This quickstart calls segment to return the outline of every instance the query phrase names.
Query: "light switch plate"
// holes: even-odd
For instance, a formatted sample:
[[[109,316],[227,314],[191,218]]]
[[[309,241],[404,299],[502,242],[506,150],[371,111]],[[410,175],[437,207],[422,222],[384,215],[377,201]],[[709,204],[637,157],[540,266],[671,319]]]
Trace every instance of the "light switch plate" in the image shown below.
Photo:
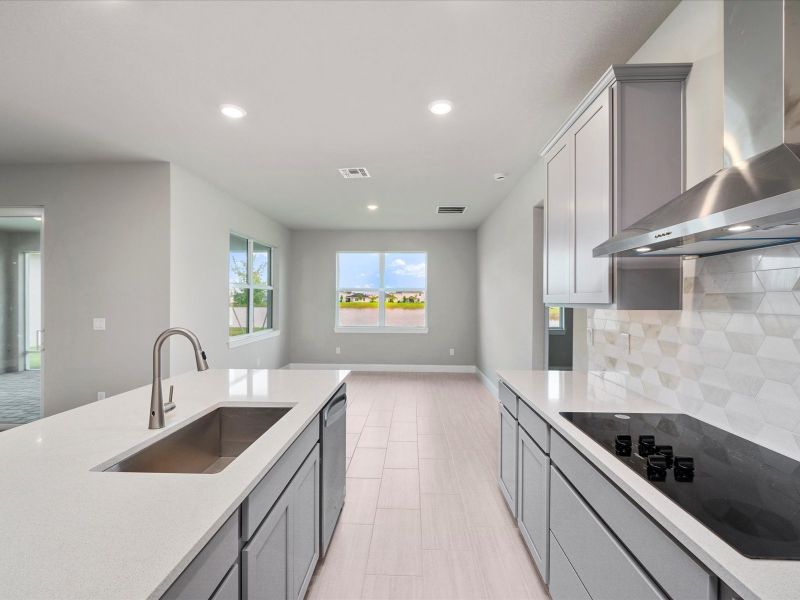
[[[455,354],[455,350],[454,348],[450,348],[449,353],[450,356],[454,356]]]
[[[104,318],[94,318],[93,321],[93,329],[96,331],[105,331],[106,329],[106,319]]]

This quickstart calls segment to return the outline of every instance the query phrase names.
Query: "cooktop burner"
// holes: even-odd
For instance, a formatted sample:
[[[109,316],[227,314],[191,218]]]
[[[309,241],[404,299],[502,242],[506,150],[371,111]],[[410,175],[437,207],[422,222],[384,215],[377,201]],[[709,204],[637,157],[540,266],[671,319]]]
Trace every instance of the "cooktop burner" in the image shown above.
[[[749,558],[800,560],[800,463],[742,438],[683,414],[637,413],[598,413],[562,412],[560,414],[696,518],[739,552]]]

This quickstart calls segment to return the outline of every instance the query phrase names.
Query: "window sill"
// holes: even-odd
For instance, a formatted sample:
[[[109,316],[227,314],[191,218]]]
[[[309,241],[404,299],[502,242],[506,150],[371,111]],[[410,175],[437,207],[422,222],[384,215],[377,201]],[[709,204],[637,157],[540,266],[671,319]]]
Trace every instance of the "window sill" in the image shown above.
[[[411,328],[407,327],[387,327],[375,326],[373,327],[335,327],[334,329],[335,333],[358,333],[381,334],[389,333],[390,334],[402,333],[421,334],[428,334],[428,327],[415,327]]]
[[[280,330],[272,330],[254,333],[229,338],[228,343],[228,348],[233,348],[277,337],[280,335]]]

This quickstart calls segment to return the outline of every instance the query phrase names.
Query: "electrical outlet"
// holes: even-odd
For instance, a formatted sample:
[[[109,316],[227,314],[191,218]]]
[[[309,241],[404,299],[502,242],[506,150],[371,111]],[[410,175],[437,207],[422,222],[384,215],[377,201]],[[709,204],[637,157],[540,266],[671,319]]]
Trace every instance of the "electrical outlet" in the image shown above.
[[[341,354],[341,348],[337,346],[335,349],[335,351],[337,355]]]
[[[96,331],[106,331],[106,319],[101,317],[93,318],[93,329]]]
[[[98,391],[97,394],[97,400],[102,400],[106,398],[106,395],[104,391]]]
[[[454,356],[455,354],[455,350],[454,348],[450,348],[449,350],[449,354],[450,356]]]

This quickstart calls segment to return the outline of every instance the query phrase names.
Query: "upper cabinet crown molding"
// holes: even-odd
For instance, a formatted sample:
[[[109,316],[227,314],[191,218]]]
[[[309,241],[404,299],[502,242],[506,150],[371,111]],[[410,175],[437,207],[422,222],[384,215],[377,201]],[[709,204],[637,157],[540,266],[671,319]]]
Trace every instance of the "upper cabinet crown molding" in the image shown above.
[[[692,63],[670,63],[656,64],[644,63],[642,64],[623,64],[611,65],[570,114],[551,138],[540,151],[540,156],[544,157],[574,124],[592,103],[611,85],[616,82],[659,81],[683,81],[687,78],[692,67]]]

